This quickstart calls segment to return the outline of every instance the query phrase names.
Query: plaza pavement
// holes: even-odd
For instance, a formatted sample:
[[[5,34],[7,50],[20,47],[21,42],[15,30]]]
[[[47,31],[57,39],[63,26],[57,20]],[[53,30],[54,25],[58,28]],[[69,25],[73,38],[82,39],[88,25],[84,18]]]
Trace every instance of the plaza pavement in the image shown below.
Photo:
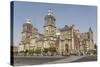
[[[17,56],[15,57],[14,58],[14,64],[15,66],[19,66],[32,65],[38,65],[43,64],[41,65],[47,64],[51,64],[64,63],[78,62],[82,62],[80,61],[84,62],[89,60],[90,61],[96,61],[97,60],[97,56]]]
[[[64,59],[59,60],[51,62],[45,63],[47,64],[51,64],[64,63],[68,63],[82,58],[86,56],[69,56],[71,57],[67,57]]]

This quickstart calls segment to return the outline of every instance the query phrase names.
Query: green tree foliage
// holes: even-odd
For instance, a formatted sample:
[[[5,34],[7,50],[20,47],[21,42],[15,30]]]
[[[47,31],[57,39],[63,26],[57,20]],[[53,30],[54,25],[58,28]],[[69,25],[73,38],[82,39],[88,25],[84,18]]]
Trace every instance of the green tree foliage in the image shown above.
[[[56,48],[54,47],[49,47],[49,51],[53,53],[56,52]]]
[[[28,53],[28,52],[27,48],[24,52],[24,53]]]
[[[94,48],[97,49],[97,45],[95,43]]]
[[[55,52],[56,53],[57,52],[55,47],[49,47],[49,51],[51,52],[51,56],[53,56]]]
[[[29,54],[33,54],[34,53],[34,49],[30,49],[28,52]]]
[[[48,48],[44,48],[43,52],[46,53],[50,50]]]
[[[32,51],[33,54],[35,51],[34,47],[31,51]]]
[[[20,53],[24,53],[24,51],[20,51]]]
[[[24,55],[27,55],[28,51],[27,48],[24,52]]]
[[[39,48],[35,49],[35,53],[38,54],[42,53],[41,52],[41,50],[42,49]]]

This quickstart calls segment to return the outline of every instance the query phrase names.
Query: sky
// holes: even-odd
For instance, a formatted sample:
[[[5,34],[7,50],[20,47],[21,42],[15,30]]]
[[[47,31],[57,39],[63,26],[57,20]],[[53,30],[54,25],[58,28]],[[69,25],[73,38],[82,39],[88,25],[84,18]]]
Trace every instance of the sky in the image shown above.
[[[68,4],[59,4],[43,3],[31,2],[27,2],[15,1],[14,4],[14,23],[13,21],[14,27],[14,46],[18,46],[20,41],[21,41],[22,33],[21,35],[22,30],[22,26],[25,22],[25,19],[28,18],[30,19],[32,24],[33,24],[33,26],[37,28],[39,32],[43,33],[44,17],[48,14],[48,10],[51,9],[53,12],[53,14],[56,19],[56,26],[57,28],[61,28],[65,26],[66,25],[70,25],[74,24],[76,28],[79,28],[80,32],[87,32],[89,29],[90,26],[92,28],[94,41],[96,44],[97,38],[97,7],[95,6],[78,5]]]

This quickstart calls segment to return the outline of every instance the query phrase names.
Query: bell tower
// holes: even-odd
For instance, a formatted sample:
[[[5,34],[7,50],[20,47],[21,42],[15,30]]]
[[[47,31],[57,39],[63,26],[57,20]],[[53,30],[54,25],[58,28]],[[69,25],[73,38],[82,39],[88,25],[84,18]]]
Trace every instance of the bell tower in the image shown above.
[[[26,19],[24,24],[23,25],[22,37],[22,41],[25,40],[25,39],[30,37],[32,32],[32,25],[30,19]]]
[[[55,22],[56,20],[54,16],[53,17],[53,12],[50,8],[48,11],[48,14],[45,16],[44,21],[45,21],[44,24],[44,28],[45,40],[45,44],[47,47],[45,48],[54,47],[55,46],[56,36],[56,27]]]
[[[55,36],[56,34],[56,29],[55,22],[56,20],[54,16],[53,17],[53,12],[50,8],[48,11],[48,15],[46,15],[44,19],[45,21],[44,28],[44,32],[46,36]]]
[[[89,49],[92,50],[94,49],[94,45],[93,38],[93,33],[91,28],[90,26],[88,34],[89,44]]]
[[[22,37],[21,41],[19,45],[19,51],[22,51],[29,50],[30,46],[30,37],[32,34],[32,27],[33,27],[31,23],[30,19],[25,19],[25,23],[23,24],[22,33]]]

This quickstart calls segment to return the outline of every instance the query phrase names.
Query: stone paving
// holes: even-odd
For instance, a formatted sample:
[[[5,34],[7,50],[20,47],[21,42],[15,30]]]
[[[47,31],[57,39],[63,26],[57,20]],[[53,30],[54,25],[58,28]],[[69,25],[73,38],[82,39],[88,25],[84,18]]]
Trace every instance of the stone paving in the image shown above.
[[[63,63],[67,63],[78,62],[82,62],[80,61],[85,62],[90,60],[91,61],[96,61],[97,57],[98,56],[68,56],[70,57],[66,56],[18,56],[14,57],[15,61],[14,59],[15,63],[15,66],[19,66],[28,65],[39,65],[42,64],[40,65],[48,64],[52,64]]]
[[[53,64],[62,63],[66,63],[74,61],[82,58],[86,56],[70,56],[72,57],[67,57],[64,59],[59,60],[51,62],[45,63],[48,64]]]

